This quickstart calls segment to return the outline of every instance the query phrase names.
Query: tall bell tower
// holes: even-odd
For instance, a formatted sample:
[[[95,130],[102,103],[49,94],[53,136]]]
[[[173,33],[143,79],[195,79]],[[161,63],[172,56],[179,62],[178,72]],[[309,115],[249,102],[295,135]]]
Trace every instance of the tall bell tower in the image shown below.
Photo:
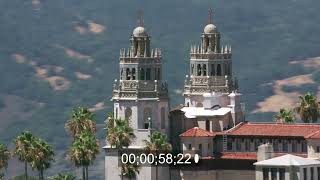
[[[232,77],[232,59],[231,46],[227,45],[223,46],[221,45],[220,40],[221,36],[217,28],[213,23],[212,16],[212,11],[210,8],[209,13],[208,23],[205,27],[201,36],[201,45],[192,45],[190,51],[190,73],[186,76],[183,96],[185,97],[185,106],[194,107],[203,107],[204,101],[203,94],[208,93],[212,93],[214,92],[220,96],[221,96],[219,105],[223,106],[227,106],[229,102],[228,94],[234,91],[238,90],[237,80]]]
[[[138,26],[133,31],[132,35],[130,37],[130,46],[126,49],[124,48],[120,50],[119,67],[119,79],[114,80],[113,89],[113,94],[112,99],[114,106],[114,114],[115,118],[129,120],[130,125],[133,129],[136,137],[133,143],[128,148],[128,152],[133,152],[142,151],[145,145],[143,140],[146,140],[151,133],[155,131],[159,131],[169,136],[169,123],[168,119],[169,105],[168,87],[166,81],[162,80],[162,56],[160,48],[151,49],[150,44],[151,38],[148,34],[144,26],[142,17],[141,15]],[[106,153],[105,160],[105,176],[106,180],[120,180],[119,161],[118,151],[114,149],[108,143],[104,148]],[[140,167],[140,173],[136,175],[136,180],[155,180],[155,167]],[[168,168],[158,168],[160,174],[166,174],[158,178],[158,180],[167,180]]]

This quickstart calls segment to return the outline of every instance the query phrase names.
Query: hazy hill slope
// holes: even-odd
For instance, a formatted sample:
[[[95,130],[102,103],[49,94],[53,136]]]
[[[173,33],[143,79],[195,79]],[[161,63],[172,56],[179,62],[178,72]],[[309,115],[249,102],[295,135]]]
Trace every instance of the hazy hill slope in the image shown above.
[[[196,0],[189,1],[181,0],[163,0],[159,1],[149,0],[134,1],[130,0],[54,0],[5,0],[0,3],[0,140],[7,143],[23,129],[30,129],[52,143],[59,152],[58,158],[62,158],[69,142],[63,126],[69,115],[71,108],[77,105],[93,106],[97,111],[97,120],[100,125],[99,135],[103,140],[104,134],[102,128],[105,114],[109,111],[112,83],[118,75],[118,59],[119,49],[128,46],[128,38],[136,23],[136,12],[140,9],[144,9],[145,25],[152,36],[152,46],[162,48],[164,55],[166,76],[171,90],[172,105],[182,103],[182,98],[177,92],[183,88],[184,77],[187,71],[188,52],[190,45],[199,42],[199,38],[207,19],[207,10],[209,6],[214,8],[214,21],[222,35],[223,42],[233,45],[233,69],[239,80],[241,90],[249,113],[259,108],[258,103],[275,94],[279,84],[282,92],[295,92],[316,91],[320,77],[316,69],[305,67],[298,63],[288,63],[291,61],[320,56],[319,50],[320,38],[320,17],[319,12],[320,2],[316,0],[258,1],[245,0],[239,1],[234,0],[220,1]],[[313,74],[314,83],[303,85],[282,85],[288,77]],[[272,120],[272,112],[265,111],[248,114],[248,119],[256,121]],[[62,167],[63,161],[58,160],[55,167]],[[268,101],[265,105],[272,105],[273,101]],[[104,174],[98,169],[95,173]],[[66,168],[71,167],[66,163]]]

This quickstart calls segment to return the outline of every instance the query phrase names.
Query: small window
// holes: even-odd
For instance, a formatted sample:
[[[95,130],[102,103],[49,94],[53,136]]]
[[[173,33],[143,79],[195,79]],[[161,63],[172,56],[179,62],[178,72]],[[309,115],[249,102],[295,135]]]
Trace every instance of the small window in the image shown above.
[[[188,150],[191,150],[192,149],[192,145],[190,143],[188,146]]]
[[[285,180],[285,169],[283,168],[279,168],[279,180]]]
[[[269,180],[269,169],[267,168],[263,168],[263,180]]]
[[[277,169],[275,168],[271,168],[271,180],[277,180]]]
[[[231,138],[228,138],[227,141],[227,149],[228,151],[232,151],[232,144],[233,142]]]
[[[288,144],[285,142],[283,142],[282,145],[282,151],[284,152],[288,152]]]
[[[303,168],[303,174],[304,180],[307,180],[307,168]]]
[[[307,152],[307,145],[306,141],[302,141],[302,152]]]
[[[199,144],[199,154],[202,155],[202,144]]]
[[[236,151],[241,151],[241,142],[239,138],[236,142]]]
[[[320,180],[320,167],[317,167],[317,173],[318,171],[317,176],[318,180]]]
[[[250,150],[250,142],[251,141],[247,140],[245,142],[245,151],[249,152]]]
[[[140,80],[145,80],[145,71],[142,67],[140,70]]]
[[[314,168],[312,166],[310,169],[310,180],[314,180]]]
[[[207,76],[207,69],[205,64],[203,64],[203,76]]]
[[[221,67],[221,65],[219,63],[217,66],[217,76],[222,76]]]
[[[297,152],[297,145],[295,141],[291,141],[292,143],[291,142],[292,146],[292,152]]]
[[[134,67],[132,70],[132,80],[135,80],[136,78],[136,69]]]
[[[197,66],[197,76],[201,76],[201,70],[202,72],[201,68],[201,65],[199,63]]]
[[[320,146],[317,146],[316,151],[318,153],[320,153]]]

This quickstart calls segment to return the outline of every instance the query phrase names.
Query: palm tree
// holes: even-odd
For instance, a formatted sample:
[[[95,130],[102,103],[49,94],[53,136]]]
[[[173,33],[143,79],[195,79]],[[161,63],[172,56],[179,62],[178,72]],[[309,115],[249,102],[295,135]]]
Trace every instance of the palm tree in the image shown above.
[[[299,96],[300,101],[297,107],[294,108],[294,109],[299,115],[302,121],[303,121],[306,123],[315,122],[318,120],[319,116],[319,105],[317,101],[317,97],[314,95],[310,93],[308,93],[303,96]]]
[[[60,173],[50,178],[52,180],[74,180],[77,178],[73,175],[68,173]]]
[[[171,152],[172,148],[171,144],[168,141],[166,135],[165,135],[160,132],[156,132],[158,131],[154,132],[150,135],[149,136],[149,140],[144,140],[145,146],[145,148],[144,148],[147,153],[152,153],[156,155],[157,155],[160,153],[166,153]],[[156,179],[158,179],[158,166],[156,166]]]
[[[13,154],[18,157],[19,160],[25,163],[25,179],[28,180],[28,168],[27,170],[28,162],[29,164],[32,160],[31,151],[31,146],[33,142],[34,142],[36,138],[28,131],[24,131],[21,135],[18,136],[14,139],[15,147]]]
[[[11,155],[6,146],[2,144],[0,144],[0,170],[4,168],[7,168],[8,164],[8,161]],[[0,174],[0,178],[1,180],[4,175],[1,172]]]
[[[134,178],[135,178],[137,173],[139,174],[139,166],[135,164],[132,164],[128,163],[126,164],[122,164],[121,167],[121,177],[123,180],[123,177],[127,177],[130,180]]]
[[[287,110],[283,108],[281,108],[279,112],[275,117],[276,122],[285,123],[283,122],[288,123],[294,123],[294,118],[293,111],[291,110]]]
[[[83,180],[88,180],[88,166],[92,164],[95,160],[96,156],[99,152],[99,144],[94,134],[93,134],[89,132],[83,132],[76,138],[71,147],[69,153],[71,160],[75,165],[77,167],[82,167],[82,170]]]
[[[47,142],[42,139],[38,138],[36,138],[36,140],[32,142],[31,147],[31,153],[32,157],[31,166],[33,169],[37,169],[39,173],[39,179],[42,180],[44,179],[44,170],[48,169],[51,165],[51,161],[55,160],[54,159],[54,154],[52,146],[50,146]]]
[[[110,127],[107,127],[107,141],[110,143],[111,147],[121,150],[125,147],[128,147],[133,141],[135,137],[133,130],[130,126],[128,120],[115,119],[111,118],[110,117],[109,122],[112,122],[113,125],[114,123],[113,128],[111,125],[107,125]]]
[[[107,123],[107,141],[110,145],[111,147],[116,149],[118,150],[120,155],[122,155],[123,149],[127,147],[132,143],[135,138],[134,132],[132,128],[130,127],[129,122],[128,120],[115,119],[112,114],[109,114],[108,120]],[[124,175],[122,172],[123,168],[121,168],[121,172],[120,174],[122,180]]]
[[[86,108],[82,107],[77,107],[79,108],[75,108],[72,112],[71,119],[67,121],[66,125],[65,123],[65,128],[69,131],[73,138],[77,137],[80,134],[85,131],[87,131],[93,133],[93,134],[96,133],[96,124],[94,120],[94,114],[91,112]]]

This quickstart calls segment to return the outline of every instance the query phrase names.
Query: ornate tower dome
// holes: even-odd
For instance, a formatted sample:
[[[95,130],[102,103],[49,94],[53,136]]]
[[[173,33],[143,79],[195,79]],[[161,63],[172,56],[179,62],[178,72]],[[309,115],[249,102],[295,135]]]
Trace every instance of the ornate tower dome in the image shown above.
[[[204,33],[207,34],[213,34],[217,32],[216,26],[214,24],[210,23],[211,24],[207,24],[204,29]]]
[[[144,27],[143,26],[140,26],[136,27],[133,31],[133,36],[136,37],[143,37],[148,36],[148,35]]]

